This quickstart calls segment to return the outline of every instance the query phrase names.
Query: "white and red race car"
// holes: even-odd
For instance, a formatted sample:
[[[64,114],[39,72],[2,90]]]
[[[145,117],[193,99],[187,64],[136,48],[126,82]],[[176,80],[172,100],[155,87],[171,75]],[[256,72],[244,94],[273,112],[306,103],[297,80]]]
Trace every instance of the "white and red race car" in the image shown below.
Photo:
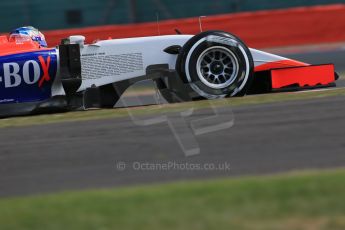
[[[317,65],[312,65],[253,49],[249,49],[240,39],[229,33],[221,31],[208,31],[195,35],[175,35],[107,40],[99,41],[93,44],[84,44],[85,36],[73,36],[63,40],[62,44],[55,48],[41,48],[32,41],[9,41],[6,36],[0,36],[0,116],[5,117],[55,111],[85,109],[92,107],[103,108],[112,108],[126,89],[133,84],[143,80],[152,79],[163,96],[169,102],[177,102],[204,99],[213,99],[293,89],[299,89],[334,86],[338,77],[335,72],[333,64]]]

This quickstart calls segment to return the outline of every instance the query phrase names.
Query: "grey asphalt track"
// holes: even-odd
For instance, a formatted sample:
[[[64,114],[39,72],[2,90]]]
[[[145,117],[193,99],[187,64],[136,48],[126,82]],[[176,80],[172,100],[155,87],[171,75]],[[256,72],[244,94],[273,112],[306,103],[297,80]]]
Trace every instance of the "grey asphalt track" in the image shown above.
[[[344,73],[345,71],[345,49],[340,50],[322,51],[318,51],[305,53],[287,54],[283,54],[283,53],[280,55],[294,59],[306,62],[312,64],[324,64],[331,63],[335,64],[336,70],[340,73]]]
[[[253,175],[307,169],[345,167],[345,97],[333,97],[319,100],[311,100],[239,107],[224,115],[234,119],[234,126],[228,129],[194,137],[201,150],[200,154],[192,157],[185,156],[167,123],[145,126],[136,125],[130,118],[89,121],[0,129],[0,197],[45,193],[76,189],[111,187],[173,181],[178,180],[203,179],[226,176]],[[169,164],[224,163],[230,164],[230,170],[225,171],[209,170],[183,170],[183,165],[167,171],[134,170],[132,162]],[[202,110],[194,119],[206,115],[213,115],[211,110]],[[126,163],[125,171],[117,169],[118,162]],[[178,120],[179,116],[173,114],[171,118]]]

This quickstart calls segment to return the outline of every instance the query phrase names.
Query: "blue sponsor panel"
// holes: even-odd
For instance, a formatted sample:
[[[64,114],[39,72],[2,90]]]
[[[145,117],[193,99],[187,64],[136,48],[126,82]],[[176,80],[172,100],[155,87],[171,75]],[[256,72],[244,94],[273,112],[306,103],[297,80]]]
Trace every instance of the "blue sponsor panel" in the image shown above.
[[[29,102],[42,101],[51,97],[51,88],[57,72],[57,54],[55,49],[50,50],[46,50],[31,52],[9,55],[0,57],[0,104],[18,103]]]

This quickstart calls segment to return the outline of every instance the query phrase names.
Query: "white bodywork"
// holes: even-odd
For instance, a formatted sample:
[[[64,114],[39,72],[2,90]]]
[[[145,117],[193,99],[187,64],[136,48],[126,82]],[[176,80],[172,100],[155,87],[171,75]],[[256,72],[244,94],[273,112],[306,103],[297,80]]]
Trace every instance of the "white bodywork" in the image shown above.
[[[112,83],[146,75],[146,68],[151,65],[168,64],[170,69],[175,69],[175,64],[177,55],[172,55],[165,52],[163,50],[172,45],[178,45],[182,46],[193,36],[162,36],[158,37],[150,37],[109,40],[101,41],[91,45],[87,45],[81,48],[81,54],[82,74],[83,82],[80,90],[84,90],[94,84],[98,86]]]
[[[92,86],[99,86],[113,83],[146,75],[146,68],[151,65],[168,64],[170,69],[174,70],[177,56],[163,52],[168,47],[174,45],[182,46],[194,35],[170,35],[166,36],[162,36],[134,38],[107,40],[100,41],[96,43],[88,45],[84,45],[85,36],[70,36],[70,43],[80,44],[81,54],[82,76],[83,81],[79,91],[82,91]],[[250,49],[254,60],[255,67],[269,62],[287,60],[286,58],[264,52],[254,49]],[[62,94],[62,88],[53,90],[54,95]]]

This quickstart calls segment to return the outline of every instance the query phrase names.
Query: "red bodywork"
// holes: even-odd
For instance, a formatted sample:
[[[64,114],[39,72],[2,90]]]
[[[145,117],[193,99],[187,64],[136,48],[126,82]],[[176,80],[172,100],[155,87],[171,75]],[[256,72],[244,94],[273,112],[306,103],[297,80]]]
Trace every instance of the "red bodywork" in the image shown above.
[[[311,87],[329,86],[336,81],[335,68],[333,64],[316,65],[312,65],[305,63],[293,60],[288,59],[274,62],[270,62],[262,65],[257,66],[255,69],[255,78],[260,78],[265,76],[266,81],[268,76],[270,86],[273,91],[290,87],[298,88]]]
[[[0,36],[0,56],[3,56],[8,55],[21,53],[34,51],[38,50],[42,50],[42,49],[39,44],[31,40],[24,40],[19,42],[15,40],[9,40],[7,36]]]

